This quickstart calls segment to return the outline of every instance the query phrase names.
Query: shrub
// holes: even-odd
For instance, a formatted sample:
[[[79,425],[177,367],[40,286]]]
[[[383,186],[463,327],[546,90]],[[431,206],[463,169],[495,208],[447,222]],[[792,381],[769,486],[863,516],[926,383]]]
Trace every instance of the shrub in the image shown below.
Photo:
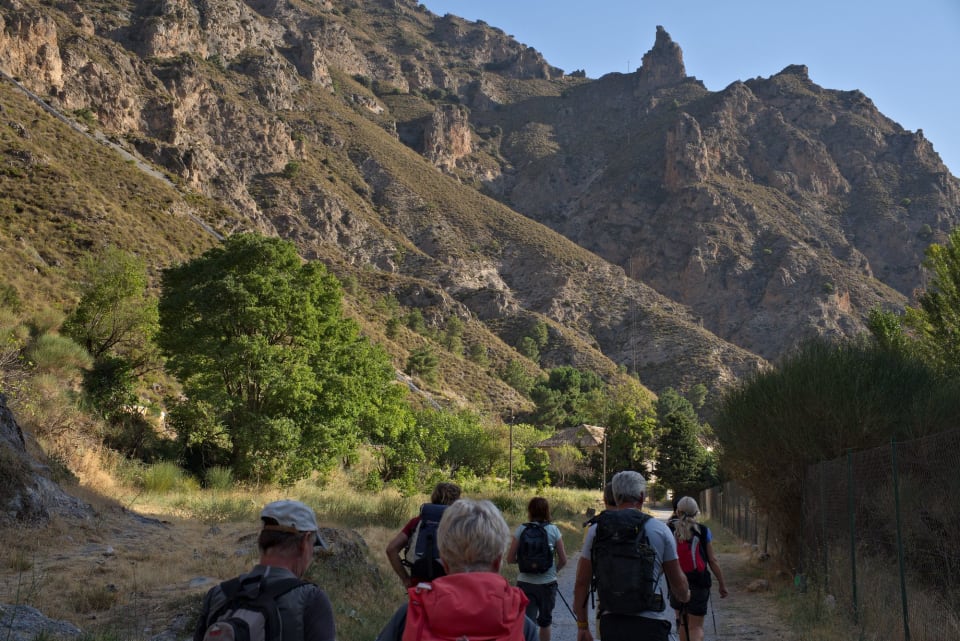
[[[173,462],[163,461],[145,467],[141,476],[141,486],[145,491],[157,493],[167,493],[175,491],[195,491],[198,487],[196,481],[183,470]]]
[[[223,466],[213,466],[205,471],[204,476],[205,486],[207,489],[220,490],[227,490],[233,488],[234,480],[232,471],[229,467]]]

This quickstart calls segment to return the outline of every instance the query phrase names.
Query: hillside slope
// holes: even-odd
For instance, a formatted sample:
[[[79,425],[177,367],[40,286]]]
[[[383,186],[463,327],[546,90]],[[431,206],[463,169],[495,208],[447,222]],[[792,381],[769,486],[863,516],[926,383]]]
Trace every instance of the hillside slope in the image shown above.
[[[539,366],[574,364],[611,376],[631,370],[652,390],[705,383],[714,390],[744,376],[809,333],[855,334],[871,306],[901,307],[921,277],[917,268],[923,247],[958,222],[958,188],[926,141],[881,117],[864,97],[821,90],[798,67],[712,93],[686,74],[680,50],[662,29],[639,71],[594,80],[565,74],[493,26],[432,14],[409,0],[298,2],[251,0],[66,2],[53,7],[34,0],[0,0],[0,68],[55,107],[162,169],[173,180],[175,196],[155,196],[151,202],[204,203],[201,218],[220,234],[252,229],[294,240],[305,258],[324,260],[347,283],[348,305],[368,334],[388,347],[399,365],[425,339],[409,332],[386,338],[387,301],[421,310],[429,326],[442,330],[452,315],[466,322],[467,340],[483,345],[491,361],[483,366],[453,355],[443,359],[443,396],[501,411],[526,403],[496,377],[496,369],[517,356],[512,347],[540,321],[551,329]],[[156,267],[195,253],[212,241],[199,226],[99,237],[95,231],[153,206],[122,202],[129,184],[84,176],[80,166],[57,180],[78,194],[93,182],[119,209],[58,226],[47,222],[63,215],[62,195],[29,210],[51,238],[68,245],[78,234],[138,249],[156,236],[177,238],[186,245],[175,253],[150,255]],[[1,185],[8,213],[21,208],[18,181],[32,180],[36,169],[17,159],[22,141],[13,130],[4,133],[6,172]],[[56,132],[35,153],[57,157],[60,140],[77,135]],[[38,111],[20,127],[47,127],[53,116]],[[17,100],[14,87],[0,84],[4,104]]]

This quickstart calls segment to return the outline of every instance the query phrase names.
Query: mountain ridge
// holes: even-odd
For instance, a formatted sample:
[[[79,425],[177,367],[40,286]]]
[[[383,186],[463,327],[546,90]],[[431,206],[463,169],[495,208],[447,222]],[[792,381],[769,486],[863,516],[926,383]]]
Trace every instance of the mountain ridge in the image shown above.
[[[304,257],[323,260],[342,278],[360,283],[360,292],[348,292],[348,305],[401,364],[418,338],[402,344],[383,336],[375,301],[389,295],[439,329],[451,314],[472,321],[494,364],[468,384],[490,392],[487,410],[524,405],[492,376],[533,322],[546,322],[552,330],[539,364],[588,366],[610,377],[633,371],[653,390],[706,383],[715,393],[783,353],[799,337],[819,333],[841,336],[859,332],[870,306],[901,308],[920,281],[919,255],[960,219],[960,190],[925,139],[884,121],[862,93],[840,91],[821,99],[801,66],[711,92],[685,72],[681,51],[663,27],[639,71],[592,80],[551,67],[537,52],[487,25],[430,13],[413,2],[241,2],[237,0],[66,2],[53,7],[29,0],[0,0],[0,68],[51,102],[165,170],[180,190],[177,207],[209,201],[201,218],[222,234],[251,229],[292,239]],[[845,118],[853,142],[833,141],[834,149],[808,131],[838,114]],[[874,163],[883,153],[913,162],[912,172],[899,175],[893,162]],[[446,391],[452,399],[477,396],[462,387]],[[868,204],[883,204],[879,230]],[[17,137],[4,136],[8,165]],[[150,257],[155,270],[170,259]],[[9,199],[17,182],[2,186]],[[880,281],[873,268],[893,275]]]

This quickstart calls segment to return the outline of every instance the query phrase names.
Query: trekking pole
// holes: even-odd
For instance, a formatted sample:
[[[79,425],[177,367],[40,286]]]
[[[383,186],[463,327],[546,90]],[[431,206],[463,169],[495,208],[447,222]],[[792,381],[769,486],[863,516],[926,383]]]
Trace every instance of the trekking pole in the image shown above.
[[[579,621],[578,620],[570,605],[562,594],[558,587],[557,592],[563,602],[574,619],[575,621]]]
[[[686,632],[686,641],[691,641],[690,637],[689,628],[689,620],[687,612],[685,606],[681,611],[682,622]]]
[[[712,594],[708,595],[708,600],[712,618],[713,622],[714,632],[714,636],[716,639],[718,635],[717,628],[714,603],[712,600]]]

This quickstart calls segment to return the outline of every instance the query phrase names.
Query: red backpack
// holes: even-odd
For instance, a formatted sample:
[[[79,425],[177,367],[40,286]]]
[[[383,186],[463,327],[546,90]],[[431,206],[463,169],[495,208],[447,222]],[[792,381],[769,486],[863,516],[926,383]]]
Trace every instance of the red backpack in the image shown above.
[[[706,543],[702,526],[698,525],[692,529],[692,535],[690,540],[678,540],[677,545],[678,558],[681,568],[686,575],[691,587],[711,587],[711,577],[708,566]]]
[[[491,572],[455,573],[437,578],[431,584],[423,583],[408,589],[409,601],[402,641],[459,641],[465,638],[469,641],[523,641],[525,616],[528,599],[520,589],[510,585],[504,577]]]

